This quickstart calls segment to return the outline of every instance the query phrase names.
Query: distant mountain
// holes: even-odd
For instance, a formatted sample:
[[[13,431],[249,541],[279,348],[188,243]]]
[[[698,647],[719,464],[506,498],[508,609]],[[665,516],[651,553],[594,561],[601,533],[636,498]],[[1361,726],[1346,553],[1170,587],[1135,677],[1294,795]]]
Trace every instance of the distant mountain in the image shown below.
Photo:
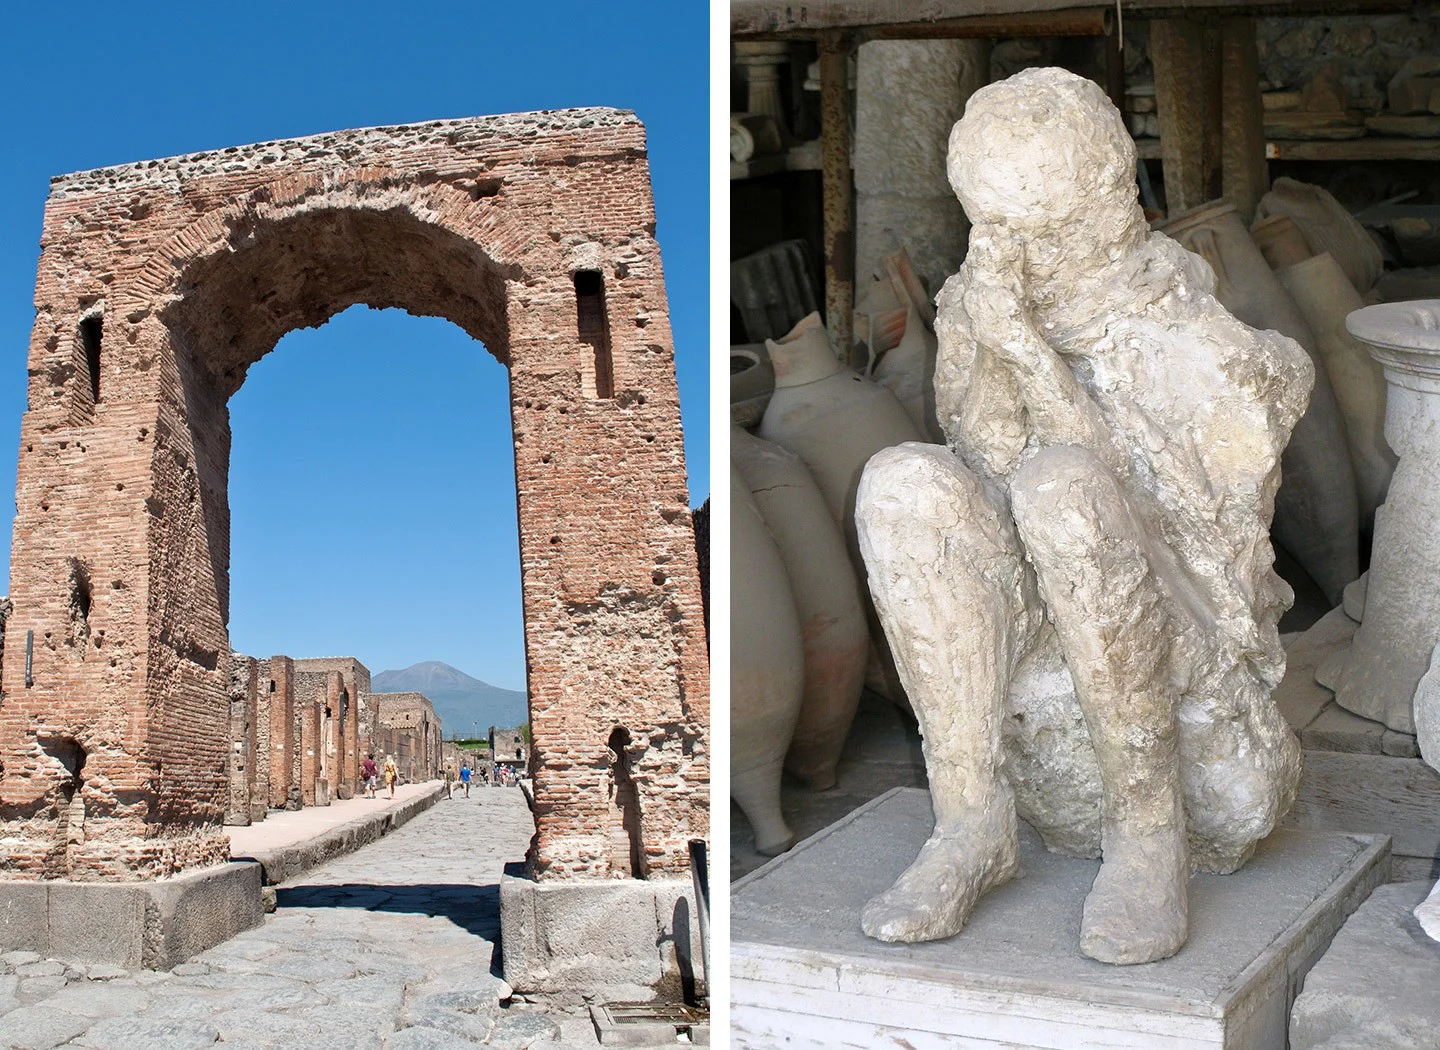
[[[425,661],[401,670],[384,670],[372,676],[372,691],[377,692],[420,692],[430,699],[440,717],[444,736],[469,736],[476,732],[483,736],[491,725],[506,728],[528,722],[527,698],[524,692],[500,688],[474,678],[442,662]]]

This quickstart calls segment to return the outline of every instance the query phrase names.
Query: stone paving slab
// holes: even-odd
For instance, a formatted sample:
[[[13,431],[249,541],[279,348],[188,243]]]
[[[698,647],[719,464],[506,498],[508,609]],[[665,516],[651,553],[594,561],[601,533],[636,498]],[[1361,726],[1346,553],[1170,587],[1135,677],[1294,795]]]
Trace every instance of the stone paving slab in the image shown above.
[[[232,859],[254,860],[261,865],[265,885],[276,885],[340,856],[350,853],[396,829],[447,796],[444,782],[431,781],[397,787],[393,800],[382,790],[374,800],[361,795],[348,800],[337,800],[326,806],[308,806],[296,811],[272,811],[263,822],[229,828]]]
[[[443,799],[392,833],[277,888],[277,910],[261,924],[167,972],[100,966],[50,965],[34,951],[0,955],[0,1050],[201,1050],[311,1050],[320,1046],[358,1050],[436,1050],[483,1045],[520,1050],[559,1050],[600,1045],[584,1010],[520,1001],[498,975],[498,886],[504,862],[522,857],[535,827],[518,788],[472,790],[472,798]]]

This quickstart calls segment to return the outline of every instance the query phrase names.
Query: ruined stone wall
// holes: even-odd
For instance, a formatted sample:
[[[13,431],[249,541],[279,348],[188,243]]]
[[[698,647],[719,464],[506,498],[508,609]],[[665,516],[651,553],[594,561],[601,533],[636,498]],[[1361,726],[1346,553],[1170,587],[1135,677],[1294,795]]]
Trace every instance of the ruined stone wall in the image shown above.
[[[299,658],[294,663],[298,672],[338,673],[342,684],[341,700],[335,710],[339,721],[339,764],[333,782],[339,798],[350,798],[358,789],[360,762],[364,756],[374,722],[373,705],[365,702],[371,691],[371,674],[364,664],[352,657]]]
[[[1266,17],[1255,20],[1261,75],[1273,90],[1297,90],[1318,73],[1330,67],[1338,73],[1352,107],[1374,113],[1383,108],[1387,83],[1407,60],[1420,55],[1440,56],[1440,3],[1428,0],[1405,14],[1310,17]]]
[[[235,654],[231,658],[230,719],[230,747],[227,757],[229,792],[225,824],[230,825],[248,825],[253,821],[251,800],[256,788],[258,721],[258,669],[255,659]]]
[[[607,808],[606,740],[622,724],[635,742],[646,841],[659,870],[686,871],[685,840],[708,830],[708,680],[672,351],[641,124],[629,113],[594,108],[350,131],[107,168],[54,179],[44,214],[19,461],[10,596],[14,606],[0,666],[0,870],[13,877],[149,878],[222,861],[229,853],[221,825],[227,806],[230,399],[251,367],[290,329],[316,325],[357,302],[449,318],[509,367],[538,828],[530,866],[540,876],[608,875],[602,818]],[[58,800],[78,794],[86,810],[84,842],[64,842]],[[25,632],[35,632],[34,683],[24,682]]]
[[[269,688],[268,667],[264,667],[264,662],[252,659],[256,700],[254,721],[253,774],[249,802],[251,823],[265,819],[270,809],[271,727],[271,694]]]
[[[419,692],[400,692],[371,694],[378,707],[377,717],[390,752],[396,754],[403,775],[407,781],[416,782],[435,779],[443,775],[442,745],[443,741],[443,728],[430,700]]]

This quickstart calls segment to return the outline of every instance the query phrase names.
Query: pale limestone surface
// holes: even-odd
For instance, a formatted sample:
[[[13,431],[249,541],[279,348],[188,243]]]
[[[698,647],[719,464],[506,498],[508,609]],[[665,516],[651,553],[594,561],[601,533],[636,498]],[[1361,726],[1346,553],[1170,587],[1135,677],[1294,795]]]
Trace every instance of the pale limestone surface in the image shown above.
[[[1149,233],[1136,199],[1133,146],[1115,109],[1095,84],[1058,69],[1032,69],[977,92],[951,137],[949,176],[975,227],[967,262],[939,295],[936,405],[950,448],[908,444],[882,451],[869,461],[857,496],[857,523],[872,594],[923,732],[937,828],[911,869],[864,911],[865,932],[888,941],[931,940],[957,933],[981,893],[1015,874],[1016,808],[1058,852],[1105,858],[1082,915],[1081,951],[1104,962],[1131,963],[1165,958],[1184,944],[1189,870],[1234,871],[1292,803],[1301,771],[1299,746],[1269,696],[1285,669],[1276,623],[1293,595],[1274,572],[1268,531],[1283,450],[1314,380],[1311,361],[1293,340],[1240,324],[1215,301],[1210,268],[1163,235]]]
[[[1302,994],[1296,999],[1290,1015],[1289,1046],[1295,1050],[1434,1050],[1440,1025],[1440,945],[1423,935],[1411,911],[1430,887],[1428,881],[1389,884],[1378,887],[1341,928],[1325,953],[1306,977]]]
[[[1338,703],[1354,713],[1381,722],[1393,730],[1421,735],[1421,755],[1433,766],[1440,769],[1440,751],[1426,742],[1435,739],[1440,710],[1440,684],[1432,660],[1440,635],[1440,527],[1440,318],[1440,299],[1366,307],[1349,315],[1346,324],[1350,333],[1370,346],[1372,355],[1383,365],[1387,386],[1385,438],[1399,458],[1384,504],[1376,512],[1371,565],[1368,575],[1363,619],[1348,652],[1327,673]]]
[[[989,79],[988,40],[879,40],[864,43],[858,48],[854,160],[856,199],[856,274],[861,280],[884,273],[882,256],[901,248],[907,249],[933,293],[964,257],[967,225],[960,206],[944,180],[944,166],[949,130],[963,113],[966,99]]]

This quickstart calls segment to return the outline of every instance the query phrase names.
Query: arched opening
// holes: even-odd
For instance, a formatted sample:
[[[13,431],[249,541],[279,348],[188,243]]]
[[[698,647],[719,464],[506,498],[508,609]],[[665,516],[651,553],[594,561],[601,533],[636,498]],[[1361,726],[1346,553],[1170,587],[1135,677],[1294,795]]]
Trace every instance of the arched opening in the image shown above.
[[[201,535],[207,564],[180,577],[214,585],[215,631],[191,619],[166,633],[183,657],[212,652],[351,654],[378,672],[362,638],[333,634],[321,645],[258,629],[284,626],[274,609],[309,610],[323,620],[326,602],[361,603],[381,622],[405,612],[383,583],[371,584],[369,597],[349,584],[375,566],[386,545],[378,530],[353,527],[383,513],[384,479],[329,469],[306,452],[340,441],[353,447],[375,431],[391,434],[391,483],[431,478],[436,488],[486,496],[484,500],[424,502],[396,493],[410,512],[409,526],[389,533],[393,545],[410,547],[412,570],[454,586],[471,577],[477,601],[514,610],[508,632],[518,651],[522,640],[509,382],[502,363],[508,342],[506,281],[515,271],[494,263],[476,243],[421,217],[410,207],[313,208],[272,218],[244,212],[234,219],[222,250],[202,252],[180,271],[177,295],[161,313],[175,354],[184,429],[172,437],[171,458],[196,479],[179,519],[194,558]],[[353,678],[309,667],[301,660],[291,673],[298,766],[264,788],[270,805],[284,804],[286,778],[298,778],[303,802],[323,805],[357,792],[360,739],[378,736],[377,704],[352,703]],[[406,779],[426,780],[440,772],[439,726],[419,712],[394,730],[415,738],[397,747]],[[283,560],[273,544],[270,558],[231,567],[236,550],[263,549],[255,533],[288,538]],[[268,440],[272,457],[262,463],[241,446],[245,421]],[[479,518],[510,523],[501,543],[473,544]],[[251,499],[249,516],[232,517],[231,496]],[[503,464],[502,479],[474,469],[477,461]],[[489,422],[483,444],[463,424]],[[486,593],[507,582],[514,591],[487,603]],[[413,413],[397,427],[397,400],[406,401]],[[449,568],[431,557],[449,550]],[[238,457],[249,473],[233,471]],[[224,644],[201,643],[208,634]]]

